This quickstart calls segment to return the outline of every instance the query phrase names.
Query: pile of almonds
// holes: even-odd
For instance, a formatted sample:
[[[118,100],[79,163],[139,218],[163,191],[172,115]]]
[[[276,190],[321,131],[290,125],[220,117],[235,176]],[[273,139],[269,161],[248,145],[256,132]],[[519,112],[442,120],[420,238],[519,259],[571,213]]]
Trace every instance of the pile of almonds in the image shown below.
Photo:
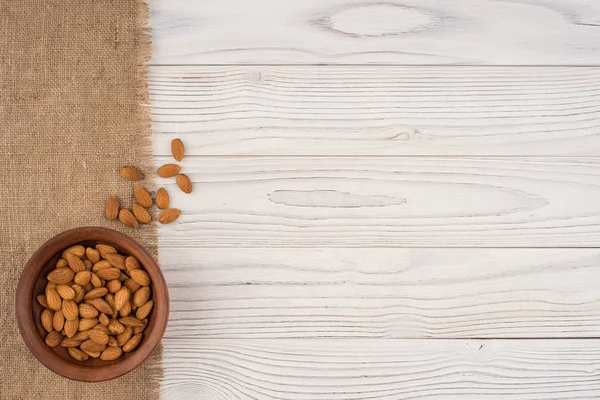
[[[137,202],[133,204],[131,210],[124,209],[120,209],[119,204],[119,200],[117,196],[110,196],[106,204],[106,217],[110,220],[114,220],[118,218],[123,224],[134,228],[138,228],[140,224],[147,224],[152,220],[152,216],[148,210],[153,204],[152,198],[149,192],[141,186],[134,186],[134,196]],[[156,193],[154,201],[158,208],[162,210],[158,216],[158,221],[162,224],[166,224],[174,222],[180,216],[181,212],[178,208],[169,208],[170,202],[170,198],[168,192],[163,188],[159,188]],[[181,167],[176,164],[167,164],[160,167],[157,172],[160,177],[165,178],[176,177],[176,182],[178,186],[183,192],[188,194],[192,192],[192,185],[191,181],[187,175],[180,173]],[[121,176],[125,179],[131,181],[139,181],[144,179],[144,175],[136,168],[131,166],[126,166],[121,169]],[[174,139],[171,144],[171,149],[173,157],[178,161],[182,161],[184,157],[185,149],[183,142],[179,139]]]
[[[84,361],[91,357],[109,361],[118,360],[122,355],[135,349],[141,341],[153,304],[150,287],[151,279],[135,257],[118,254],[114,247],[98,243],[95,248],[76,245],[65,250],[53,269],[47,276],[48,282],[45,289],[45,294],[37,296],[37,300],[44,308],[41,314],[41,324],[47,332],[45,342],[49,347],[64,346],[72,358],[79,361]]]

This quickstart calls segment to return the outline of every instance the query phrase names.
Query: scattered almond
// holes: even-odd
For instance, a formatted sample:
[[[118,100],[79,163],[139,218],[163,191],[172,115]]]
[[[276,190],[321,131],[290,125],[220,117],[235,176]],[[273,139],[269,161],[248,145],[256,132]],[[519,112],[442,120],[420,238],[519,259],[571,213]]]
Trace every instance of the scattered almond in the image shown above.
[[[178,186],[183,192],[188,194],[192,192],[192,185],[191,181],[187,175],[183,174],[178,174],[176,180],[176,182]]]
[[[173,157],[179,162],[183,160],[185,152],[185,148],[183,142],[179,139],[177,138],[172,140],[171,145],[171,149]]]
[[[179,165],[175,164],[166,164],[158,168],[157,172],[160,177],[164,178],[168,178],[173,177],[177,175],[181,169]]]
[[[139,204],[138,205],[137,203],[132,205],[132,210],[133,214],[138,221],[139,223],[146,224],[150,222],[151,220],[151,216],[149,212],[143,207]]]
[[[143,207],[147,208],[151,207],[153,203],[150,194],[143,187],[139,186],[135,186],[134,191],[134,195],[138,203]]]
[[[139,224],[137,220],[133,214],[130,210],[122,209],[119,212],[119,220],[124,224],[130,227],[134,228],[138,228]]]
[[[121,169],[120,173],[123,178],[130,181],[139,181],[144,179],[144,175],[136,168],[131,166],[126,166]]]
[[[114,220],[118,217],[119,209],[119,202],[118,197],[113,195],[109,197],[106,203],[105,212],[106,216],[108,220]]]
[[[170,198],[167,191],[163,188],[159,188],[157,192],[156,191],[155,201],[158,208],[163,209],[167,209],[169,206],[170,202]]]
[[[181,212],[179,209],[173,208],[169,208],[159,213],[158,217],[158,221],[162,224],[168,224],[173,222],[180,216]]]

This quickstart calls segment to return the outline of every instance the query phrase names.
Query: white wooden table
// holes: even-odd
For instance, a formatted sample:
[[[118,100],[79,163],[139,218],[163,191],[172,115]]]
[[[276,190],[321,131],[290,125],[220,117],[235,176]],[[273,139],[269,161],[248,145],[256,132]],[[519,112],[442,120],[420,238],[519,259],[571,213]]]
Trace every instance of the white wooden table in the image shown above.
[[[182,166],[195,183],[193,195],[180,193],[171,181],[161,181],[183,213],[178,223],[160,227],[160,260],[170,287],[173,311],[164,343],[163,399],[600,399],[600,222],[600,2],[596,0],[361,0],[151,0],[154,53],[150,76],[156,166],[168,161],[171,138],[181,137],[188,151]]]

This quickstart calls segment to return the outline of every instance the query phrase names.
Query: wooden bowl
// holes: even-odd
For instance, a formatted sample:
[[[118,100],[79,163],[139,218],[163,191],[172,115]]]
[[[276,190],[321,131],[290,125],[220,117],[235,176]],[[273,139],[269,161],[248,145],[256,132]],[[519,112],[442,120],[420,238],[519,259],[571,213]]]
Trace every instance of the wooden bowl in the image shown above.
[[[19,282],[16,294],[16,315],[20,332],[28,348],[41,363],[54,372],[68,378],[81,381],[96,382],[112,379],[128,373],[140,365],[152,352],[162,339],[166,328],[169,314],[169,298],[166,282],[156,261],[135,241],[129,237],[114,230],[97,227],[83,227],[64,232],[51,239],[39,248],[26,265]],[[37,302],[36,297],[44,292],[47,281],[46,276],[53,269],[63,250],[74,245],[94,246],[99,243],[107,244],[116,248],[121,254],[134,256],[138,259],[151,278],[152,297],[154,304],[142,341],[135,350],[114,361],[106,361],[91,358],[83,362],[72,359],[65,348],[58,346],[52,349],[46,345],[44,340],[46,333],[41,324],[40,317],[43,307]]]

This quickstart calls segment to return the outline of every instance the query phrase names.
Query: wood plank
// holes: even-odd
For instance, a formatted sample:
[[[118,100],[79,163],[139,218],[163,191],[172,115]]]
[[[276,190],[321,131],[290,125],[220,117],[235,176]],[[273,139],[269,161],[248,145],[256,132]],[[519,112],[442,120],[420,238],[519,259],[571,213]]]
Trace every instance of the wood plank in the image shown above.
[[[600,247],[600,158],[457,158],[434,157],[188,157],[181,164],[194,183],[194,194],[185,196],[175,185],[173,179],[157,181],[158,185],[166,187],[173,197],[173,206],[184,211],[177,223],[162,227],[161,245],[221,247],[450,247]],[[157,165],[173,161],[172,157],[156,157]]]
[[[338,340],[170,340],[164,342],[163,366],[165,374],[161,384],[161,399],[330,399],[461,399],[484,400],[503,399],[518,400],[597,399],[600,391],[600,340]]]
[[[329,66],[255,67],[160,66],[151,68],[149,88],[152,102],[155,154],[168,155],[172,138],[182,137],[189,155],[393,155],[598,155],[600,147],[600,68],[442,67]]]
[[[153,38],[153,63],[158,64],[238,64],[242,63],[265,64],[330,63],[339,64],[358,63],[533,65],[596,64],[600,63],[600,3],[595,0],[518,0],[504,1],[482,0],[445,1],[433,0],[369,0],[358,2],[350,0],[256,0],[251,2],[240,0],[205,0],[201,2],[194,0],[155,0],[151,2]]]
[[[340,249],[322,248],[300,249],[263,249],[173,248],[162,246],[160,254],[161,266],[169,285],[171,296],[171,315],[167,335],[172,338],[317,338],[321,337],[372,338],[493,338],[586,337],[597,336],[600,331],[600,293],[597,288],[600,277],[600,250],[594,249]]]

